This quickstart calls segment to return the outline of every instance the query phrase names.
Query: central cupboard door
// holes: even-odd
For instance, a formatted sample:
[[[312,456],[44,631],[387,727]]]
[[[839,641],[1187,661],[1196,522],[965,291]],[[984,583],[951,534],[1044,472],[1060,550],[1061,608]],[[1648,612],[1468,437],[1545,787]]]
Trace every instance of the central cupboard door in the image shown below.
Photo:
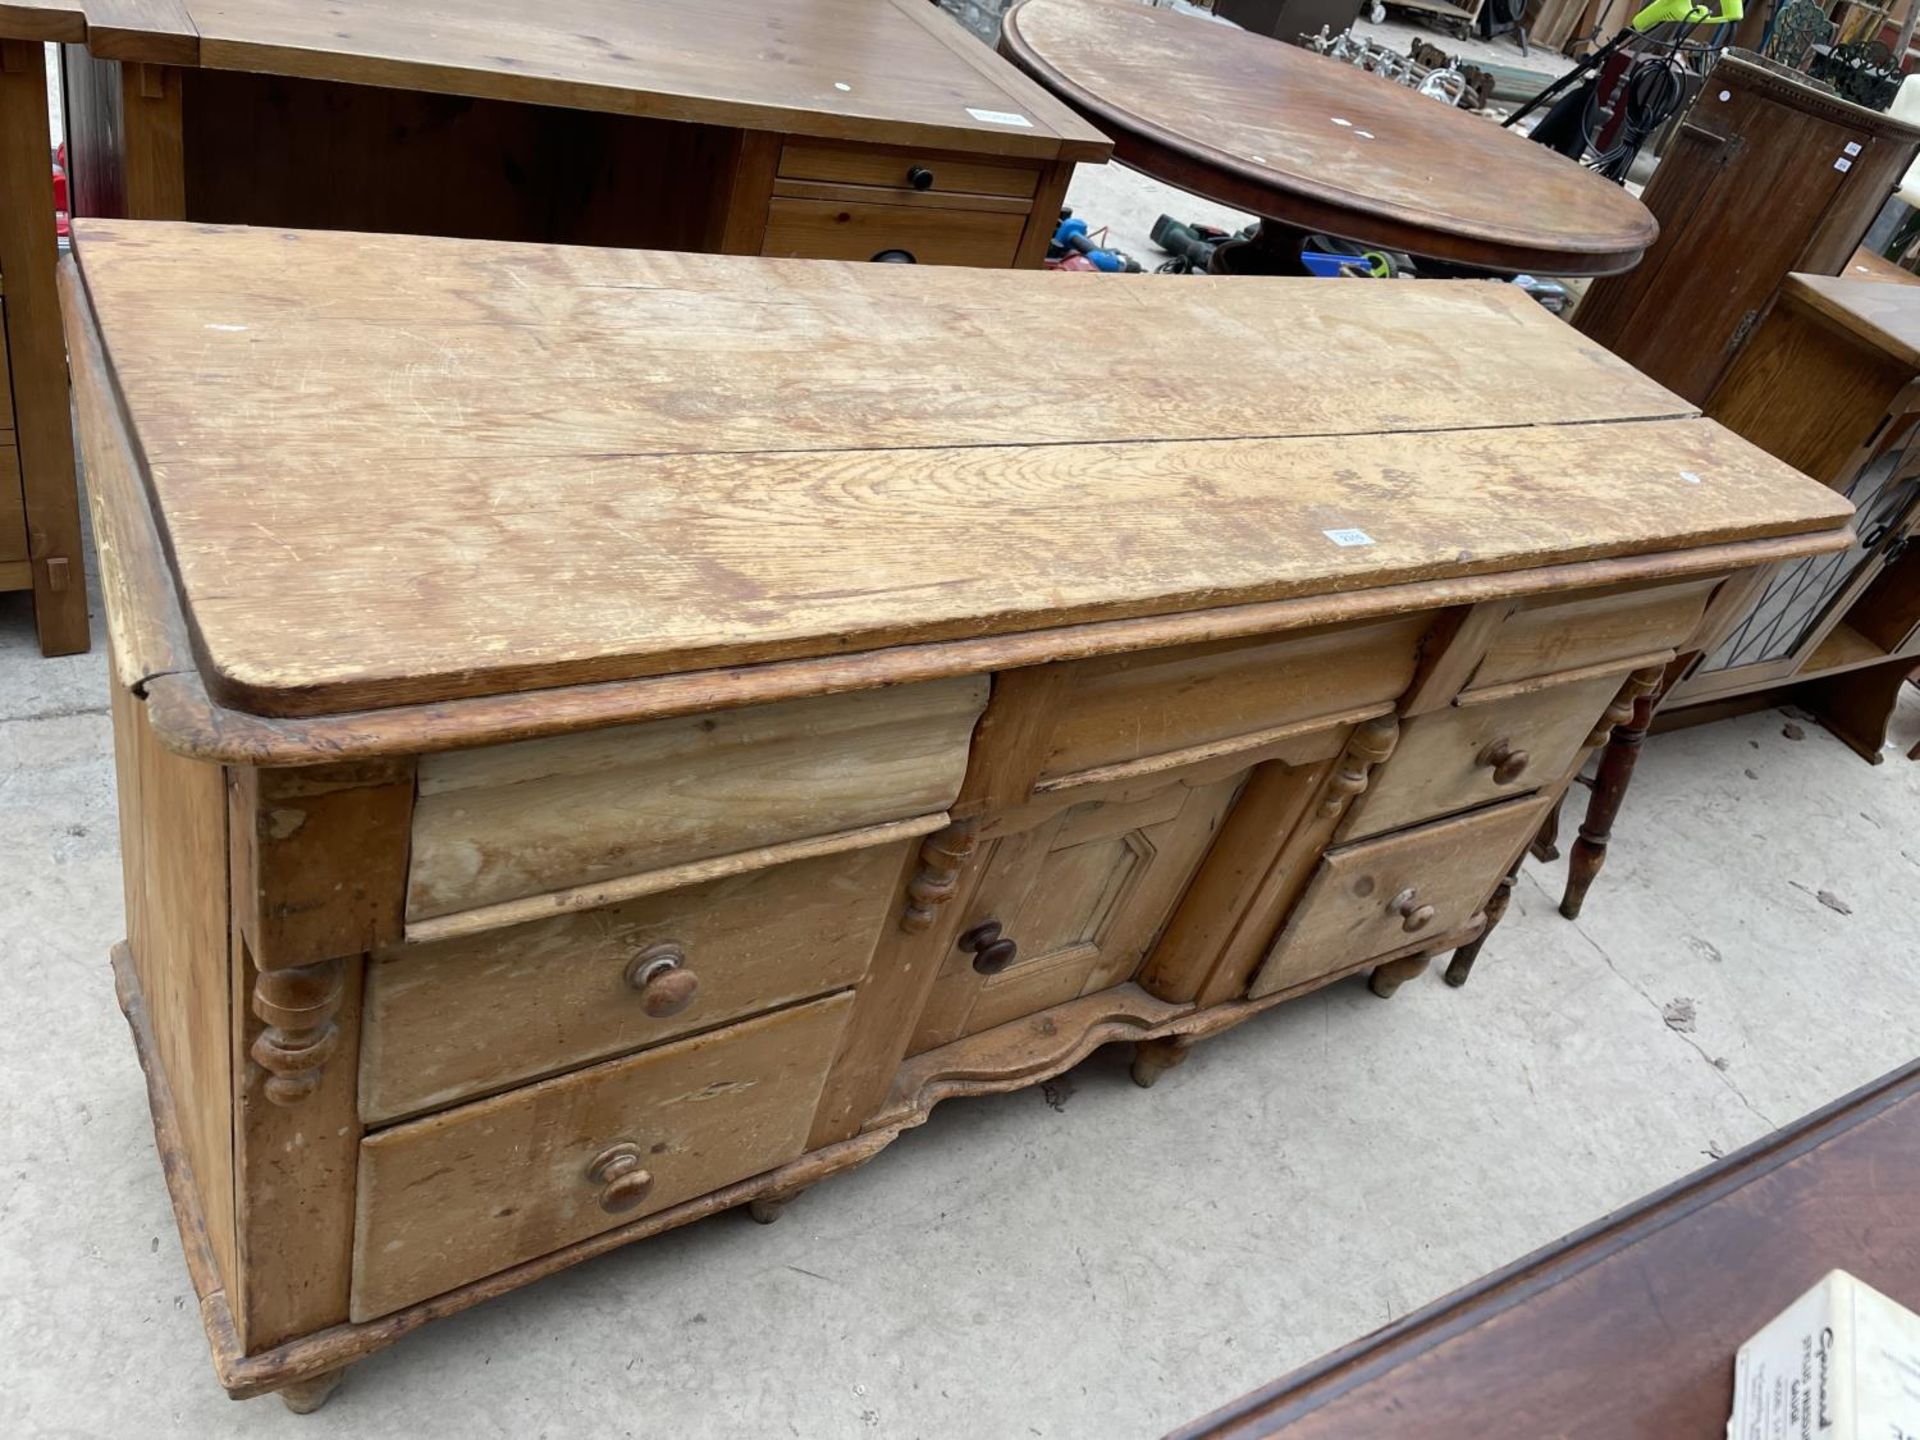
[[[985,842],[958,930],[909,1050],[917,1053],[1132,979],[1205,855],[1247,774],[1201,780],[1162,777],[1074,804],[1067,795],[1056,808],[1022,812]]]

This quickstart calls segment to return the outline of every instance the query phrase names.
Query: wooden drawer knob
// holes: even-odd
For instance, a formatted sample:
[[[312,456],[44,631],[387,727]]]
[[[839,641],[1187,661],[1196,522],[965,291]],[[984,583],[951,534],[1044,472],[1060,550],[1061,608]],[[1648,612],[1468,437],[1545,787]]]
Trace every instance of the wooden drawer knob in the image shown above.
[[[653,1187],[653,1177],[643,1166],[640,1147],[632,1142],[619,1142],[600,1153],[587,1168],[587,1179],[602,1187],[598,1203],[607,1213],[618,1214],[633,1210],[644,1202]]]
[[[1489,743],[1478,756],[1478,763],[1492,768],[1495,784],[1508,785],[1520,779],[1530,765],[1530,756],[1526,751],[1513,748],[1511,741],[1505,737]]]
[[[1010,966],[1017,956],[1017,945],[1013,940],[1002,937],[1002,928],[999,922],[990,920],[974,927],[959,938],[959,948],[974,953],[973,969],[984,975],[996,974]]]
[[[685,950],[678,942],[664,941],[646,947],[631,960],[626,971],[627,984],[640,993],[642,1009],[651,1018],[667,1018],[683,1012],[697,996],[699,982],[695,973],[685,967]]]
[[[1417,889],[1410,887],[1397,894],[1388,906],[1389,912],[1403,917],[1403,930],[1409,933],[1415,933],[1427,927],[1435,918],[1437,913],[1432,905],[1417,904]]]
[[[907,182],[913,188],[919,191],[927,191],[933,186],[935,179],[934,173],[925,166],[915,165],[910,167],[907,173]]]

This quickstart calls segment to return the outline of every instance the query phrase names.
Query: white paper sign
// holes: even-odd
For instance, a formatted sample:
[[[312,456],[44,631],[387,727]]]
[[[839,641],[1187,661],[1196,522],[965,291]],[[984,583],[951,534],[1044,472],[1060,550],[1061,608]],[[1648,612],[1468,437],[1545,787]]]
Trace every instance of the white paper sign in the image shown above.
[[[1022,114],[967,107],[967,113],[977,120],[987,123],[1025,128],[1032,128],[1032,121]]]
[[[1337,546],[1344,548],[1374,545],[1375,541],[1365,532],[1358,529],[1347,528],[1323,530],[1323,534]]]

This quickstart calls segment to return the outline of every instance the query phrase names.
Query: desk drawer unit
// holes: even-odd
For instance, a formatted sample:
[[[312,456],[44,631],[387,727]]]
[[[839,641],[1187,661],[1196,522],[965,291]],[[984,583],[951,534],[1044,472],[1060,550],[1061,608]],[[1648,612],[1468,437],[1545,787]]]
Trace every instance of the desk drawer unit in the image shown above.
[[[1329,851],[1277,939],[1250,991],[1256,997],[1306,982],[1461,930],[1483,905],[1520,850],[1540,828],[1551,796],[1534,796]]]
[[[851,1001],[842,993],[376,1133],[361,1143],[353,1268],[352,1319],[369,1319],[792,1160],[799,1154]]]
[[[775,866],[663,894],[442,941],[389,947],[370,958],[361,1057],[361,1114],[368,1123],[382,1122],[713,1026],[855,983],[864,974],[908,847],[903,842]]]

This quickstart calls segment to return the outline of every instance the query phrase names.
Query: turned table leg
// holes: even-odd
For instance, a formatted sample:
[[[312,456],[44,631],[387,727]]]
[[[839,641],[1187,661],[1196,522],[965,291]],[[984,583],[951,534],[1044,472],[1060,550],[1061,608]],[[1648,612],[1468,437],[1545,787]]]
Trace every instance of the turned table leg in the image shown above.
[[[1381,998],[1391,998],[1401,985],[1425,972],[1431,962],[1431,953],[1421,953],[1376,966],[1369,979],[1369,988],[1373,994]]]
[[[313,1413],[326,1403],[345,1376],[348,1367],[344,1366],[301,1381],[297,1381],[280,1388],[276,1393],[291,1412],[303,1415]]]
[[[1151,1088],[1165,1072],[1177,1067],[1187,1059],[1195,1040],[1192,1036],[1177,1035],[1136,1043],[1130,1074],[1135,1084],[1143,1088]]]
[[[1601,758],[1587,811],[1571,850],[1568,880],[1560,907],[1561,914],[1570,920],[1579,917],[1588,890],[1602,868],[1614,824],[1629,787],[1638,756],[1652,719],[1654,697],[1650,693],[1635,700],[1630,721],[1615,729]]]
[[[1505,916],[1522,862],[1517,861],[1503,878],[1485,907],[1483,928],[1475,939],[1455,951],[1443,976],[1447,985],[1457,988],[1465,984],[1481,951],[1494,929]]]

